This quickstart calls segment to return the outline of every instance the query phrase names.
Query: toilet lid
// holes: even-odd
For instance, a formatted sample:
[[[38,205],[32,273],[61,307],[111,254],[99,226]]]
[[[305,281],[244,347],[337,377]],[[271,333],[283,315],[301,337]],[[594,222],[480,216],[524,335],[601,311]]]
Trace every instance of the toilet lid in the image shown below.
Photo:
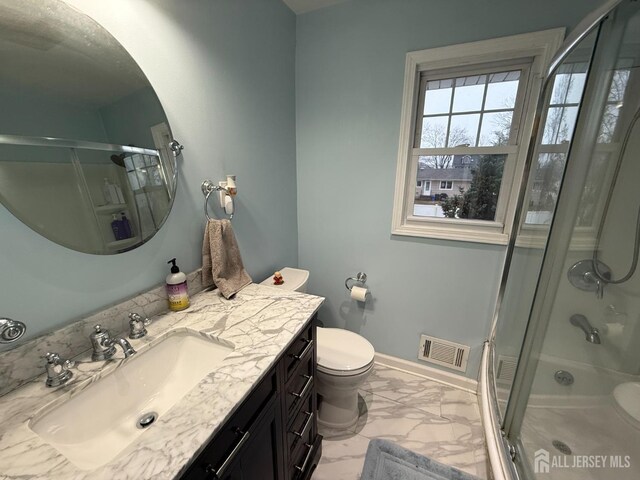
[[[364,338],[357,334],[347,330],[335,328],[325,328],[317,327],[317,359],[318,369],[325,372],[336,375],[354,375],[366,371],[373,363],[375,351],[373,346]]]

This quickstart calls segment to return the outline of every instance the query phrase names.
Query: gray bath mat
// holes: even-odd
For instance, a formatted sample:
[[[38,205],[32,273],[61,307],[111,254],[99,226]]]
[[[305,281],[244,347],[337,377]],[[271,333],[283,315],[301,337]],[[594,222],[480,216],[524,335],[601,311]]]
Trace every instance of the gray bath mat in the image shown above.
[[[364,466],[360,480],[478,480],[477,477],[440,463],[406,449],[390,441],[379,439],[375,439],[370,441],[367,451]]]

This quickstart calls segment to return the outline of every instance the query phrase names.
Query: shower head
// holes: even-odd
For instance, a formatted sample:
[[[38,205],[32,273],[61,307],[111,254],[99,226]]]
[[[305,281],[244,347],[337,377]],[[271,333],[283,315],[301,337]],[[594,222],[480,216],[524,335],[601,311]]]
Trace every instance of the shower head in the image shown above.
[[[121,167],[125,167],[124,161],[125,157],[125,153],[122,153],[118,155],[114,154],[110,157],[112,162]]]

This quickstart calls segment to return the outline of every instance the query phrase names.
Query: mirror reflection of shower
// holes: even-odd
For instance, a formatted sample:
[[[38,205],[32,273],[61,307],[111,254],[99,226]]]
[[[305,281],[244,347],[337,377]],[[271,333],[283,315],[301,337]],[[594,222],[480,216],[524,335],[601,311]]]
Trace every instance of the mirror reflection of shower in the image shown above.
[[[127,203],[131,205],[135,217],[134,222],[139,231],[130,233],[138,237],[145,238],[158,229],[169,207],[171,200],[171,192],[168,179],[170,175],[167,162],[162,162],[159,156],[136,153],[123,153],[119,155],[112,155],[111,160],[117,165],[124,168],[124,174],[120,174],[121,179],[126,183]]]

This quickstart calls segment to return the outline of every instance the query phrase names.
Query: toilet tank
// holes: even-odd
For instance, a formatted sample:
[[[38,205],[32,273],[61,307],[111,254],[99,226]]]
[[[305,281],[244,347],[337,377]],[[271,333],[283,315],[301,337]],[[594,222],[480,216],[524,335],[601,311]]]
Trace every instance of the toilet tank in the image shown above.
[[[279,288],[297,291],[302,293],[306,293],[309,274],[307,270],[286,267],[279,270],[283,277],[284,283],[280,285],[274,285],[273,276],[271,276],[262,281],[260,284],[273,286]]]

